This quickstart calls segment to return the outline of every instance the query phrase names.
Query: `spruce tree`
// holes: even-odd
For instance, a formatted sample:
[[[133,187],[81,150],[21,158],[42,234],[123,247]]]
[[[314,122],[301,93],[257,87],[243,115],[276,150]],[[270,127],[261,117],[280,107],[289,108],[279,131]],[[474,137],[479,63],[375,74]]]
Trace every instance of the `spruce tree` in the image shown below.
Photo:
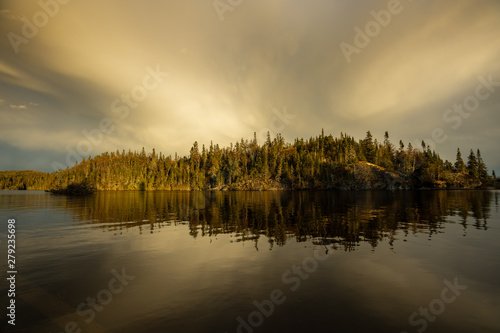
[[[464,173],[465,171],[465,165],[461,155],[460,148],[458,148],[457,151],[455,166],[455,172],[460,173]]]
[[[368,131],[366,137],[362,142],[362,146],[364,155],[368,162],[373,163],[374,163],[375,157],[375,147],[373,142],[372,135],[370,131]]]
[[[384,138],[384,146],[390,150],[391,146],[389,138],[389,134],[388,131],[385,131]]]
[[[467,170],[470,176],[476,179],[479,178],[478,171],[478,165],[476,157],[472,149],[471,150],[468,159],[467,166]]]
[[[481,156],[480,150],[478,148],[477,153],[477,167],[478,175],[481,180],[486,180],[489,178],[487,168]]]

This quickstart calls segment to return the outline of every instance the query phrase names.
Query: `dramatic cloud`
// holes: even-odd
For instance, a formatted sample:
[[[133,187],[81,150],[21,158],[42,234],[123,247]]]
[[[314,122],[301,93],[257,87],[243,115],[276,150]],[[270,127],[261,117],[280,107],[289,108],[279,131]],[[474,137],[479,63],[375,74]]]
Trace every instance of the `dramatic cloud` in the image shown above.
[[[394,141],[401,139],[406,143],[424,140],[434,146],[445,158],[454,159],[455,149],[480,148],[486,163],[500,171],[500,155],[495,145],[499,141],[500,69],[500,4],[495,0],[399,1],[300,1],[268,0],[244,1],[228,10],[229,2],[199,1],[168,2],[150,1],[107,1],[103,3],[76,1],[11,1],[0,4],[0,145],[0,169],[36,169],[50,171],[54,161],[65,164],[68,150],[93,155],[112,150],[154,148],[167,154],[187,153],[192,143],[209,144],[211,140],[223,145],[269,130],[279,131],[288,139],[317,135],[323,129],[336,135],[343,131],[361,139],[369,129],[379,140],[387,129]],[[482,88],[478,106],[463,115],[453,111],[454,105],[475,101],[476,87],[489,79],[491,85]],[[347,55],[341,44],[357,50]],[[435,135],[435,128],[441,129],[446,139]],[[160,72],[156,81],[150,70]]]

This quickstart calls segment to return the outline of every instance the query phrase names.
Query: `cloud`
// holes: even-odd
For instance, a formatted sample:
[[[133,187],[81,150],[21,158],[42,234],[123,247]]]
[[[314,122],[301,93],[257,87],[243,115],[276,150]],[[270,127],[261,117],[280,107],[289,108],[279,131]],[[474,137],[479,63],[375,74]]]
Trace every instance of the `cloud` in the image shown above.
[[[299,2],[258,0],[244,3],[226,14],[222,23],[211,3],[161,3],[146,0],[142,5],[112,1],[99,5],[87,2],[71,2],[61,7],[57,17],[51,18],[27,44],[20,44],[17,55],[7,38],[0,39],[0,90],[4,99],[14,106],[27,106],[22,118],[0,108],[0,140],[27,150],[46,148],[58,152],[87,138],[82,132],[98,128],[102,119],[109,118],[116,122],[116,129],[92,150],[93,155],[107,150],[153,148],[168,154],[187,152],[195,139],[201,144],[209,144],[210,140],[225,145],[269,127],[274,115],[272,110],[286,108],[297,116],[282,128],[282,134],[289,140],[318,134],[322,128],[336,135],[343,131],[360,138],[369,130],[379,137],[388,129],[392,138],[408,142],[429,136],[433,128],[447,125],[442,118],[443,112],[468,95],[477,83],[477,77],[500,71],[500,23],[496,17],[500,4],[488,0],[470,1],[402,1],[404,8],[348,65],[339,46],[342,41],[353,43],[354,27],[364,27],[372,18],[369,11],[387,8],[387,1],[361,1],[355,2],[310,0],[307,4]],[[456,131],[449,132],[450,141],[438,148],[444,156],[452,158],[462,136],[476,136],[475,140],[464,141],[466,145],[485,144],[485,151],[494,151],[494,141],[499,139],[497,110],[500,89]],[[147,67],[157,65],[171,74],[122,120],[112,109],[113,101],[126,95],[143,82]],[[13,2],[0,13],[25,13],[28,17],[41,9],[36,2]],[[11,31],[20,34],[22,25],[14,20],[0,21],[0,32],[4,35]],[[6,134],[27,125],[32,131],[23,139],[14,139]],[[500,157],[492,156],[490,162],[500,166]]]
[[[11,104],[10,107],[12,109],[25,109],[27,108],[26,105],[17,105]]]

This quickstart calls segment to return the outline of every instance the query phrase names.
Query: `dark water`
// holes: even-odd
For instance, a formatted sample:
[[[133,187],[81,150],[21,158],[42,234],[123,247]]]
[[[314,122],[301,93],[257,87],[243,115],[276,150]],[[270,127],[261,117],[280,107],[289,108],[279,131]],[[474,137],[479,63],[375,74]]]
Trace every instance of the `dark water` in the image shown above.
[[[17,233],[16,326],[8,325],[5,319],[8,286],[4,278],[1,286],[2,330],[17,332],[314,332],[500,332],[500,232],[499,191],[347,192],[220,192],[208,193],[168,192],[100,192],[86,198],[71,198],[51,195],[43,192],[1,191],[0,208],[2,258],[0,268],[3,276],[7,270],[7,219],[16,218]]]

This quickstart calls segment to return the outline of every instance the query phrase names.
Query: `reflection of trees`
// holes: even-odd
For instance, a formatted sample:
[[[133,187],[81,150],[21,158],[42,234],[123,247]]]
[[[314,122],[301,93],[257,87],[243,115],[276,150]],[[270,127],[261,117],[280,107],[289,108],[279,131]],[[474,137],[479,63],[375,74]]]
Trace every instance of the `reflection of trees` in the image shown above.
[[[447,219],[458,220],[463,226],[465,234],[468,227],[487,230],[487,221],[490,216],[490,205],[494,198],[498,210],[498,193],[486,191],[453,191],[359,192],[211,192],[98,192],[94,196],[66,201],[66,205],[71,206],[79,220],[98,228],[119,234],[126,230],[137,227],[142,234],[143,225],[148,225],[151,233],[171,224],[187,223],[191,237],[213,237],[219,234],[233,234],[237,241],[254,241],[257,249],[260,237],[265,235],[271,246],[283,246],[291,237],[300,242],[312,239],[315,244],[332,244],[348,251],[355,250],[360,243],[368,242],[374,249],[381,240],[387,240],[391,246],[398,235],[425,234],[430,238],[435,234],[443,231]]]

